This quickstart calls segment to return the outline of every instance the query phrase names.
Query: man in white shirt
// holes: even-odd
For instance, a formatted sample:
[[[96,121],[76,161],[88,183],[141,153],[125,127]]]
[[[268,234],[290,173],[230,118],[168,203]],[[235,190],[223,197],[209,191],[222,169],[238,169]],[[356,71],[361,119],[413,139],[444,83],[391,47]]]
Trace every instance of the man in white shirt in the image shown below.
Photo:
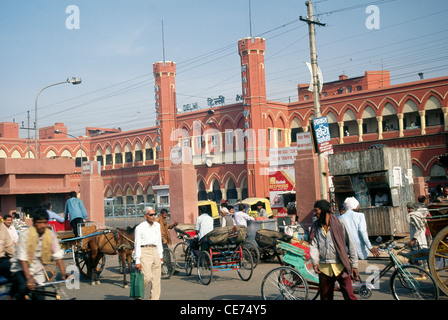
[[[138,225],[135,230],[135,266],[137,270],[141,270],[144,275],[144,283],[145,289],[150,282],[152,285],[150,299],[153,300],[157,300],[160,298],[161,286],[161,265],[163,261],[163,250],[160,223],[155,222],[156,211],[151,207],[145,207],[144,212],[145,221]]]
[[[13,220],[11,215],[8,214],[4,216],[4,224],[7,229],[15,246],[17,246],[19,240],[19,236],[17,231],[13,224]]]
[[[235,223],[237,226],[240,225],[247,227],[247,221],[250,220],[255,220],[255,219],[244,212],[245,210],[245,205],[243,204],[239,204],[238,206],[238,210],[239,211],[235,212],[234,217]]]
[[[47,227],[48,221],[48,214],[45,209],[39,208],[33,214],[33,225],[25,230],[20,235],[15,257],[11,259],[11,271],[13,274],[13,283],[11,287],[10,296],[18,300],[24,300],[29,290],[34,290],[37,283],[43,283],[47,280],[44,265],[51,263],[53,260],[57,264],[64,280],[70,275],[65,273],[65,268],[63,260],[64,252],[61,248],[57,236]],[[34,299],[44,299],[45,295],[34,293]]]
[[[214,226],[214,222],[212,217],[208,214],[201,208],[199,208],[199,215],[196,221],[195,228],[197,232],[198,238],[200,240],[211,231],[213,230]]]

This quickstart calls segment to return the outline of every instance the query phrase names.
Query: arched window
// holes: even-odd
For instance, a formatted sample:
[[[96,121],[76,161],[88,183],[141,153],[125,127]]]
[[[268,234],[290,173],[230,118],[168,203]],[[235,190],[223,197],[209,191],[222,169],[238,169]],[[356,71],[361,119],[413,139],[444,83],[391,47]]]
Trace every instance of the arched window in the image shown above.
[[[372,133],[376,133],[378,130],[378,123],[376,118],[376,114],[374,110],[371,106],[367,106],[364,110],[362,115],[363,123],[363,133],[365,134]]]
[[[382,123],[383,125],[383,131],[387,131],[398,130],[398,119],[396,111],[396,108],[390,103],[386,103],[382,113],[383,119]]]
[[[291,123],[291,142],[297,142],[297,133],[303,132],[302,125],[299,119],[300,118],[294,117]]]
[[[356,119],[355,113],[350,109],[346,109],[343,119],[344,125],[344,135],[350,135],[350,136],[354,135],[358,135],[358,125]]]
[[[428,100],[425,105],[425,109],[426,111],[425,116],[426,126],[435,126],[442,125],[444,122],[443,118],[443,114],[439,100],[433,96],[431,96]]]
[[[413,100],[409,99],[405,104],[403,110],[403,127],[406,129],[413,129],[417,128],[421,125],[420,116],[418,111],[418,107],[416,103]]]

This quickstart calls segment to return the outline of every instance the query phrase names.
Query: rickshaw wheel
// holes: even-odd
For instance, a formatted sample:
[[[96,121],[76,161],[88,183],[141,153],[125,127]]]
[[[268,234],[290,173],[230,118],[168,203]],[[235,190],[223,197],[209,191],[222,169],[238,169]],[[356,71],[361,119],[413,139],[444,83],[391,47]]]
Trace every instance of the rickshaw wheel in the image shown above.
[[[250,242],[247,241],[242,244],[243,248],[249,250],[250,254],[251,252],[253,263],[253,267],[254,269],[257,267],[260,260],[260,251],[256,245]]]
[[[213,274],[213,267],[212,260],[209,253],[206,251],[201,251],[201,252],[198,259],[198,275],[200,280],[202,284],[207,285],[211,282]]]
[[[261,295],[264,300],[308,300],[308,284],[300,273],[291,267],[282,266],[271,270],[263,279],[261,287]]]
[[[429,268],[432,275],[440,290],[442,290],[448,296],[448,226],[439,231],[433,240],[430,250],[429,255]]]
[[[254,267],[253,264],[253,258],[251,253],[246,249],[242,249],[242,255],[240,260],[238,264],[238,274],[240,278],[244,281],[247,281],[251,279],[253,272]]]

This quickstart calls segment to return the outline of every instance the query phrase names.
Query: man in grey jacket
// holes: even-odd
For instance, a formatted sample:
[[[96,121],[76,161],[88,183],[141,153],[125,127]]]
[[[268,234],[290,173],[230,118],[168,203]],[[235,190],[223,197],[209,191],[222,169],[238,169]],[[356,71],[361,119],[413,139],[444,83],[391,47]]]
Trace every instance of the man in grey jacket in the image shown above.
[[[358,278],[358,259],[355,247],[352,241],[344,222],[340,220],[330,212],[330,203],[325,200],[320,200],[315,203],[314,208],[315,215],[317,219],[313,224],[311,228],[309,240],[310,244],[310,254],[314,269],[319,277],[319,287],[322,300],[333,300],[335,281],[339,283],[341,291],[345,300],[356,300],[352,287],[351,278]]]

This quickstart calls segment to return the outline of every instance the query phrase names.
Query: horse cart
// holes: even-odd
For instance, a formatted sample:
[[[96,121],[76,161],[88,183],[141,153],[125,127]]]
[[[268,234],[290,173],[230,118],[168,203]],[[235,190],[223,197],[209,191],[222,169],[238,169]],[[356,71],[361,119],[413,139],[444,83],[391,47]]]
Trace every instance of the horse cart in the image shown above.
[[[90,221],[78,225],[78,237],[75,236],[70,226],[67,222],[62,226],[56,222],[49,222],[50,226],[56,234],[61,244],[61,248],[67,253],[71,253],[74,263],[83,277],[92,279],[92,285],[99,283],[98,277],[104,269],[106,261],[106,255],[119,255],[123,271],[123,286],[127,287],[125,266],[126,262],[130,273],[132,269],[133,234],[133,230],[113,229],[100,225],[96,222]],[[46,265],[47,278],[49,282],[56,276],[58,269],[57,264]]]
[[[88,244],[91,239],[97,236],[102,235],[113,234],[112,230],[105,228],[98,229],[98,223],[94,222],[86,222],[78,225],[78,236],[76,238],[70,226],[66,224],[61,228],[57,222],[48,222],[56,234],[65,253],[71,253],[72,255],[73,261],[82,276],[87,278],[92,276],[89,261],[91,251]],[[103,271],[107,257],[103,255],[96,266],[95,270],[98,275]],[[56,264],[47,266],[48,269],[55,272],[49,272],[50,281],[56,276],[58,268]]]

